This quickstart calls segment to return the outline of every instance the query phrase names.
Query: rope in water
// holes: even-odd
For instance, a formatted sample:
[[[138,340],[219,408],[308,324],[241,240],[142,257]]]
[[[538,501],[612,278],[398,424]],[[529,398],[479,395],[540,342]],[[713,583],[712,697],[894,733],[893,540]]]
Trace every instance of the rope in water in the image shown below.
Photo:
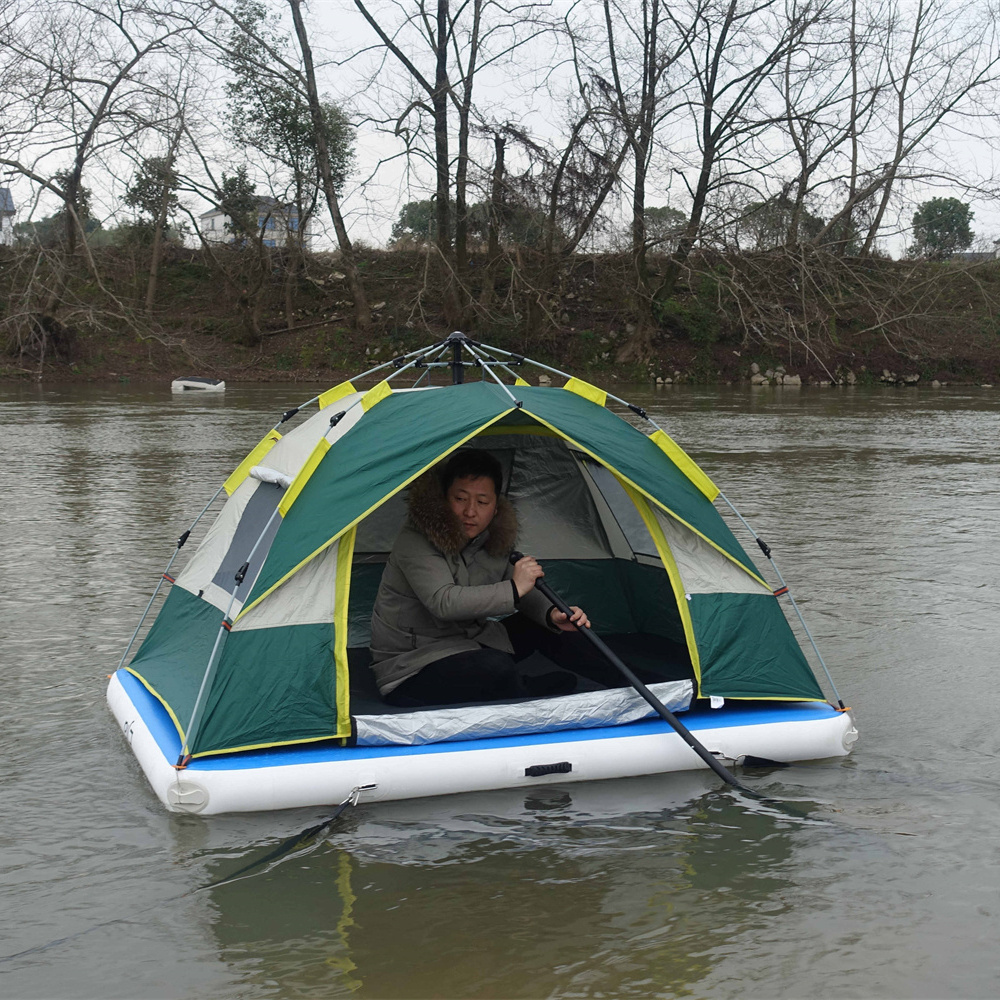
[[[320,836],[327,831],[349,806],[356,806],[363,792],[375,789],[375,785],[356,786],[327,819],[283,841],[266,855],[251,862],[230,875],[198,886],[187,891],[138,910],[130,917],[120,917],[94,924],[82,930],[15,953],[0,956],[0,964],[47,951],[60,945],[77,939],[102,928],[128,922],[166,904],[181,900],[198,893],[271,871],[282,861],[300,857],[318,846]],[[290,854],[298,845],[303,845],[303,849]]]

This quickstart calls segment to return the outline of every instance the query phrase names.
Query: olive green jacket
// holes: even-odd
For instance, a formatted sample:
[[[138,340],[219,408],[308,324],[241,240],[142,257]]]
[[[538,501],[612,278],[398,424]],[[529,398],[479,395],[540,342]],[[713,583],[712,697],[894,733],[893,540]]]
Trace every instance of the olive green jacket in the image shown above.
[[[514,509],[504,497],[499,498],[496,516],[488,529],[469,541],[458,518],[450,511],[433,469],[414,483],[409,497],[409,520],[396,539],[385,568],[373,610],[371,632],[372,665],[380,691],[384,696],[427,664],[450,655],[486,647],[513,652],[505,628],[494,617],[508,615],[518,610],[543,625],[552,604],[533,588],[516,603],[509,555],[516,543],[517,523]]]

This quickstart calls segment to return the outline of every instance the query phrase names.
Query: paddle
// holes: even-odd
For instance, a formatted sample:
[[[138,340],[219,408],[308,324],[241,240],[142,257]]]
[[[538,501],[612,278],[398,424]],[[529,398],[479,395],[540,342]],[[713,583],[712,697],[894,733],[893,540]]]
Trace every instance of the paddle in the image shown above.
[[[745,786],[715,758],[642,682],[631,670],[591,628],[578,629],[626,679],[629,683],[698,755],[714,772],[728,784],[756,798],[758,794]],[[541,579],[536,579],[534,587],[561,612],[569,617],[573,612],[566,602]],[[523,554],[513,550],[509,558],[512,565],[523,558]]]

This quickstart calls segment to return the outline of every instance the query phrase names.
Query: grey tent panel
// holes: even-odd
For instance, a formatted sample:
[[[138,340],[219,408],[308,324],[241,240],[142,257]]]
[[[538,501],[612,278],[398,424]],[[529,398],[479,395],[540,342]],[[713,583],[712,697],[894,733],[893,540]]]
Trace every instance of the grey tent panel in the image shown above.
[[[229,547],[212,582],[227,592],[232,592],[237,572],[248,559],[256,544],[256,549],[244,579],[237,591],[237,600],[245,600],[262,566],[281,521],[278,516],[271,520],[285,490],[277,484],[261,482],[248,501]]]

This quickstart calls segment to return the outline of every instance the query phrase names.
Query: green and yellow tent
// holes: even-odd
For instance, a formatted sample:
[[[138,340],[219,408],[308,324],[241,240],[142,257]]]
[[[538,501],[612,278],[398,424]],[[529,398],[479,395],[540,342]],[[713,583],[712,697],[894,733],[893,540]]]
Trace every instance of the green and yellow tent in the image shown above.
[[[605,393],[574,378],[561,387],[507,386],[485,380],[441,387],[397,389],[386,381],[363,393],[348,382],[318,397],[318,411],[283,435],[275,428],[256,446],[224,484],[228,500],[178,578],[128,669],[162,702],[177,728],[186,753],[193,757],[351,737],[352,675],[364,670],[371,608],[387,555],[405,516],[405,492],[413,480],[462,446],[487,448],[502,461],[506,492],[519,510],[520,548],[542,560],[548,582],[570,602],[586,607],[595,627],[628,660],[631,655],[665,678],[692,677],[699,698],[823,700],[823,695],[775,597],[712,503],[719,492],[702,470],[660,429],[648,436],[607,407]]]

